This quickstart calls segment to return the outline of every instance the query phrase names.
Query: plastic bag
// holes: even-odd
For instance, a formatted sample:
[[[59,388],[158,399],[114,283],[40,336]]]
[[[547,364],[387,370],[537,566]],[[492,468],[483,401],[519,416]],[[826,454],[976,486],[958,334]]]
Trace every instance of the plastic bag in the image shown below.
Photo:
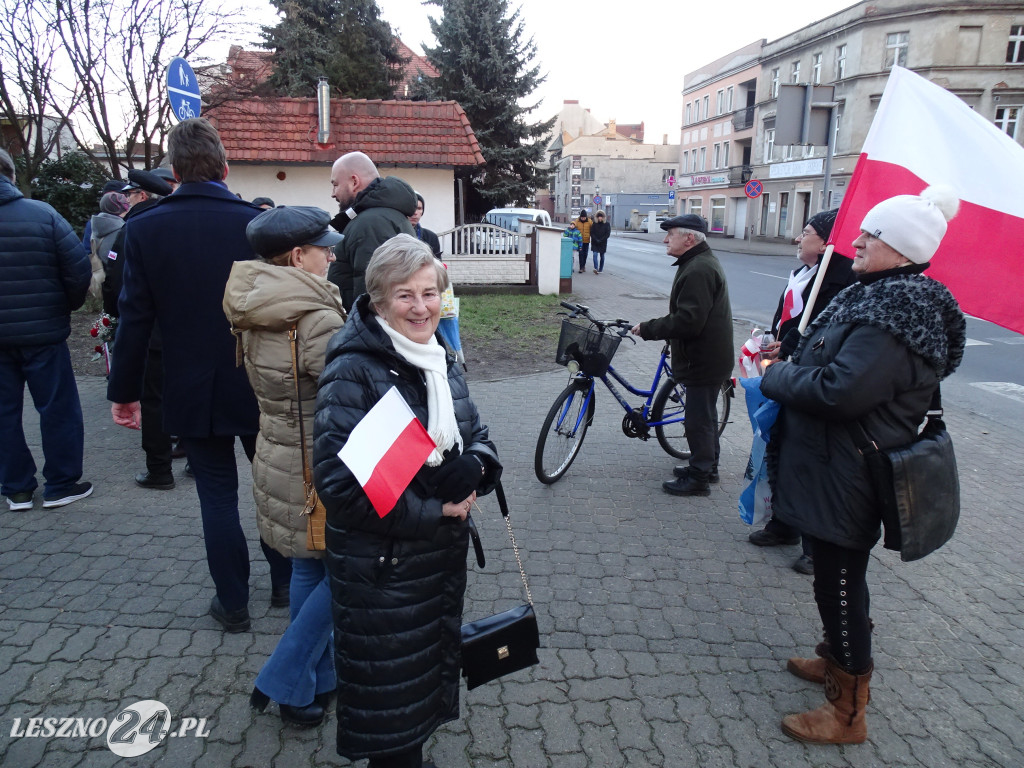
[[[753,442],[744,477],[747,484],[739,497],[738,506],[741,519],[749,525],[763,525],[772,517],[772,492],[769,484],[765,454],[770,437],[770,432],[779,412],[779,403],[764,396],[760,390],[761,376],[740,380],[745,391],[747,410],[753,432]]]

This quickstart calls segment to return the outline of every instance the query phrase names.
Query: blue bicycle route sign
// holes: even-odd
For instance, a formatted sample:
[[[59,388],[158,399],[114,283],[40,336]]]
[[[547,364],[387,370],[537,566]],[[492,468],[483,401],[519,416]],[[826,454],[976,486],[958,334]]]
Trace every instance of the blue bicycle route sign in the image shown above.
[[[172,113],[178,121],[199,117],[201,109],[201,97],[195,73],[185,59],[177,57],[171,61],[167,71],[167,89]]]
[[[758,198],[762,193],[763,187],[760,181],[755,179],[752,179],[745,184],[745,193],[748,198]]]

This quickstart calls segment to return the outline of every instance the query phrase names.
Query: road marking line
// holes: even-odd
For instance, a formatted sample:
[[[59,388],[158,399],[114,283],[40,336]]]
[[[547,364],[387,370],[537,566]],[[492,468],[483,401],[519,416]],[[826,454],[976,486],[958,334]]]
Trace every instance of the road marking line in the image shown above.
[[[751,274],[753,274],[772,278],[784,280],[788,281],[788,276],[781,276],[764,273],[754,271],[750,271]]]
[[[971,386],[990,392],[1004,396],[1022,403],[1024,403],[1024,386],[1011,382],[970,382]]]
[[[990,342],[986,342],[984,341],[967,338],[964,346],[991,346]]]

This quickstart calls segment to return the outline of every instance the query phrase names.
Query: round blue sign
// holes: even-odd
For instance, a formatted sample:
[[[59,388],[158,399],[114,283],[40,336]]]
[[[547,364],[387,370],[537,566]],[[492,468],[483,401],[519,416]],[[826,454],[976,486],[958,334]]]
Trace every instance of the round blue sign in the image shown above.
[[[178,121],[199,117],[201,110],[201,97],[195,73],[185,59],[177,57],[171,61],[167,71],[167,89],[172,113]]]
[[[748,198],[758,198],[762,193],[763,187],[760,181],[755,179],[752,179],[745,184],[745,193]]]

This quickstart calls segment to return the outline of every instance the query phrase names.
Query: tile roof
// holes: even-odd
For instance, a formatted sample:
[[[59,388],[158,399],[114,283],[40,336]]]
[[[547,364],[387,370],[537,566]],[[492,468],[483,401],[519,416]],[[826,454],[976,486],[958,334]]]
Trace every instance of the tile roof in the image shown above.
[[[400,39],[396,37],[395,42],[400,56],[407,61],[403,68],[403,80],[396,86],[395,93],[399,98],[408,95],[409,91],[421,76],[429,78],[435,78],[439,76],[438,70],[431,64],[427,58],[416,53]]]
[[[351,99],[331,99],[330,142],[325,145],[317,144],[317,106],[315,98],[268,98],[233,102],[215,107],[205,114],[217,128],[231,162],[277,163],[311,163],[330,162],[346,152],[358,150],[367,153],[378,165],[413,167],[449,167],[482,165],[484,161],[478,142],[463,109],[455,101],[427,102]]]

